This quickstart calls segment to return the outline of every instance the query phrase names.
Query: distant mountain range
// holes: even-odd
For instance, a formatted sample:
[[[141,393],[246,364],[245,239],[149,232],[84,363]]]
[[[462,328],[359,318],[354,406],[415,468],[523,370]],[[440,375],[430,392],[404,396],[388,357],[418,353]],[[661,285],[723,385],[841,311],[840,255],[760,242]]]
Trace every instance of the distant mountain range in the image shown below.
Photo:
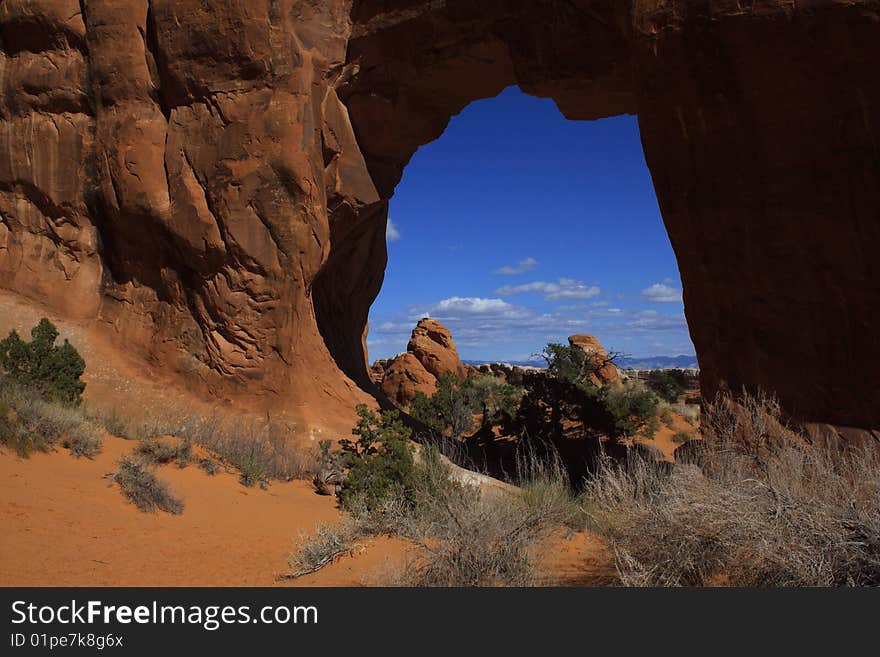
[[[671,369],[698,368],[698,363],[695,355],[679,355],[675,356],[622,357],[616,359],[615,364],[622,369],[639,369],[643,370],[654,369]],[[464,363],[475,366],[493,362],[502,362],[512,366],[543,368],[547,364],[542,360],[508,361],[489,361],[463,360]]]
[[[679,355],[675,356],[624,357],[619,358],[614,362],[617,366],[623,369],[676,369],[693,368],[695,369],[699,367],[697,359],[695,355]]]

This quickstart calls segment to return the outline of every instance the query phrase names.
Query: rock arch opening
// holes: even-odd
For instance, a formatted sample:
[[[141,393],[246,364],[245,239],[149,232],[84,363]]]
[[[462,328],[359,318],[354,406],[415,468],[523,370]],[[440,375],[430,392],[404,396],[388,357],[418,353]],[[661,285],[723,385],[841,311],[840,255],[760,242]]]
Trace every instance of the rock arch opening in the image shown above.
[[[270,405],[331,419],[366,396],[351,381],[368,386],[363,337],[371,303],[383,282],[387,205],[409,159],[469,103],[516,84],[527,94],[552,99],[568,119],[588,119],[635,114],[662,217],[677,257],[691,333],[708,396],[721,387],[773,390],[790,413],[803,420],[874,429],[880,422],[880,164],[880,46],[877,0],[712,0],[261,0],[215,3],[186,0],[116,2],[39,1],[0,3],[0,46],[5,82],[0,114],[0,288],[106,329],[113,343],[211,397],[256,398]]]
[[[453,119],[441,138],[419,149],[408,165],[390,203],[387,236],[389,258],[382,289],[371,309],[368,351],[371,360],[392,358],[405,351],[415,322],[427,315],[440,321],[451,333],[462,359],[472,364],[532,362],[547,342],[565,342],[570,334],[593,333],[606,348],[630,357],[687,356],[678,366],[693,366],[695,359],[682,311],[680,284],[675,257],[664,228],[644,159],[635,117],[627,115],[590,122],[571,122],[562,116],[552,101],[526,95],[512,86],[494,98],[474,102]]]
[[[836,384],[833,373],[860,369],[861,354],[878,353],[876,263],[865,250],[879,245],[880,153],[871,127],[880,109],[880,90],[863,85],[880,59],[868,16],[830,5],[792,14],[776,3],[626,3],[599,0],[498,2],[415,2],[369,0],[354,3],[352,34],[336,92],[344,105],[377,198],[355,209],[362,221],[345,222],[350,240],[340,231],[337,252],[315,284],[315,310],[323,337],[340,368],[360,384],[366,382],[362,340],[371,298],[378,292],[386,259],[384,236],[387,202],[416,148],[438,137],[451,117],[475,99],[490,97],[513,83],[532,95],[552,98],[568,119],[593,119],[630,113],[638,116],[646,157],[667,231],[677,255],[691,334],[701,363],[703,392],[710,395],[721,386],[773,391],[791,413],[803,419],[869,427],[880,422],[880,364],[872,364],[861,386]],[[823,59],[815,55],[815,43],[854,42],[845,58]],[[331,212],[331,221],[353,211],[350,204]],[[817,96],[837,99],[833,104],[816,103]]]

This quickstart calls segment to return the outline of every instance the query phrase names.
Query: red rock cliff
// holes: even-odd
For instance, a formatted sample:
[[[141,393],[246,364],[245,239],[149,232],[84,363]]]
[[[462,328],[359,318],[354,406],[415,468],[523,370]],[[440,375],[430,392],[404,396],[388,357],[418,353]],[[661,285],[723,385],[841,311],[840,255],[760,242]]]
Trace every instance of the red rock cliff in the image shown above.
[[[790,410],[804,418],[858,426],[880,425],[880,259],[880,85],[880,1],[838,1],[542,0],[361,0],[5,0],[0,9],[0,286],[65,313],[109,327],[125,347],[211,393],[262,395],[281,405],[348,404],[363,397],[354,384],[369,386],[362,341],[369,307],[381,284],[386,258],[384,234],[388,199],[415,149],[440,135],[451,116],[472,101],[518,83],[526,92],[552,98],[572,120],[637,112],[647,161],[682,276],[686,311],[708,395],[722,385],[772,389]]]

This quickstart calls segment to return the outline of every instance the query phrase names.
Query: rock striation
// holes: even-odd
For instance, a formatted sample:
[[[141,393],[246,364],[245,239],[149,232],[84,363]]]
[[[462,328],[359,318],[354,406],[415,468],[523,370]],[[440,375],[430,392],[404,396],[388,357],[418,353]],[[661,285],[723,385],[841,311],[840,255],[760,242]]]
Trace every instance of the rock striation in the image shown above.
[[[528,93],[553,99],[565,116],[577,120],[636,113],[659,204],[682,275],[686,313],[707,397],[722,387],[773,390],[791,413],[804,420],[863,428],[880,426],[880,258],[880,85],[880,4],[875,0],[750,1],[464,0],[4,0],[0,10],[0,286],[62,314],[105,327],[120,346],[205,394],[258,398],[283,407],[350,406],[371,386],[363,345],[369,308],[383,281],[388,200],[416,148],[440,136],[452,114],[515,83]]]

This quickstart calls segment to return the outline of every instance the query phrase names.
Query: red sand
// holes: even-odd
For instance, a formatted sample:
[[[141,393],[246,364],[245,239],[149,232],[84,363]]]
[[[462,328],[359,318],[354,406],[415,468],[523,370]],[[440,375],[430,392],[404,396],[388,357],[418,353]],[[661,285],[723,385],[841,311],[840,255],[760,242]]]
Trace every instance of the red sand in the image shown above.
[[[397,538],[381,537],[361,542],[352,552],[318,572],[292,581],[277,578],[287,570],[287,559],[301,532],[311,532],[320,523],[342,518],[332,497],[316,495],[308,482],[272,483],[267,491],[243,487],[232,472],[210,476],[193,464],[181,470],[174,463],[159,468],[158,474],[186,504],[182,515],[142,512],[127,501],[109,477],[121,456],[131,451],[136,443],[107,435],[102,452],[93,460],[77,459],[63,449],[22,459],[7,450],[0,450],[0,524],[4,528],[0,545],[0,584],[7,586],[256,586],[287,585],[312,586],[359,586],[379,583],[383,574],[403,562],[409,544]],[[577,532],[568,538],[561,535],[547,551],[548,559],[544,582],[574,585],[587,583],[591,560],[601,563],[601,548],[596,539]]]

